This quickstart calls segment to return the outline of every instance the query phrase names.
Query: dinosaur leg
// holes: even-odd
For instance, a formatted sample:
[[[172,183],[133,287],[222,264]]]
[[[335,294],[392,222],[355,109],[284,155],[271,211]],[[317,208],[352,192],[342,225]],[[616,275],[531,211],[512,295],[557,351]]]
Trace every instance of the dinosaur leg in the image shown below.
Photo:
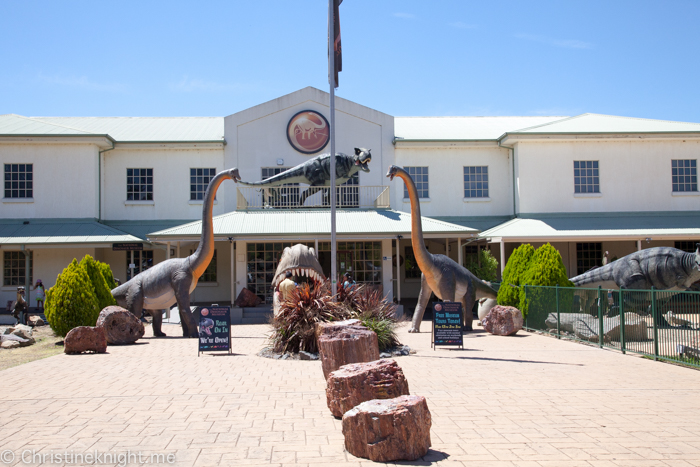
[[[304,191],[302,195],[300,196],[299,205],[303,206],[307,198],[314,195],[316,193],[321,190],[321,188],[309,187],[308,189]]]
[[[464,330],[469,332],[473,331],[473,312],[472,312],[475,301],[475,290],[471,285],[467,290],[466,294],[460,299],[463,309],[464,324],[463,327]]]
[[[190,309],[190,303],[189,288],[191,281],[184,280],[179,283],[175,286],[175,294],[181,320],[181,324],[183,332],[183,337],[198,338],[198,332],[194,317]]]
[[[421,274],[421,287],[418,299],[418,302],[413,315],[411,327],[408,332],[412,333],[416,333],[420,332],[420,325],[426,308],[432,292],[428,284],[424,274]]]
[[[152,327],[154,336],[159,337],[164,337],[167,335],[162,332],[162,310],[146,310],[152,317]]]

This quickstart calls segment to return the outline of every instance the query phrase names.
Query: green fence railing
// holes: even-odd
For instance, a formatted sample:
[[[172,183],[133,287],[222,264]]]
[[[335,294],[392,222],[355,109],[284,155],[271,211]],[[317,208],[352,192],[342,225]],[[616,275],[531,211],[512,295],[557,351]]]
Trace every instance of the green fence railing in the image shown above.
[[[572,288],[532,286],[526,286],[527,314],[523,324],[526,329],[547,332],[559,338],[590,342],[602,347],[640,354],[658,360],[666,360],[700,368],[700,292],[690,291],[648,290]]]

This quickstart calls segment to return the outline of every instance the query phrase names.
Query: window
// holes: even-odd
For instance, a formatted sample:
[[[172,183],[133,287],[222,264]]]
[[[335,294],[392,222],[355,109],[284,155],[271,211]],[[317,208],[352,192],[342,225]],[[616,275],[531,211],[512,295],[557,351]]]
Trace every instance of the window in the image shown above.
[[[697,192],[697,160],[672,160],[672,184],[673,192]]]
[[[247,243],[247,288],[263,300],[264,303],[272,304],[273,298],[272,281],[284,248],[293,246],[292,242],[278,243]],[[313,243],[307,245],[313,246]],[[303,242],[294,242],[297,243],[305,243]]]
[[[577,257],[577,274],[582,274],[595,267],[598,267],[602,265],[602,243],[576,243]]]
[[[299,195],[299,183],[288,183],[269,191],[269,195],[266,204],[272,207],[283,207],[298,206],[300,198]],[[262,167],[262,181],[290,169],[290,167]]]
[[[208,266],[204,272],[198,282],[217,282],[217,251],[215,250],[212,258]]]
[[[33,164],[4,164],[4,198],[33,198]]]
[[[216,168],[190,168],[190,200],[203,200],[209,183],[213,179],[216,174]]]
[[[574,161],[574,171],[575,193],[600,193],[599,180],[599,161]]]
[[[381,242],[337,242],[337,271],[339,280],[345,272],[351,274],[355,283],[376,286],[381,284],[382,278]],[[327,268],[330,269],[330,242],[321,242],[319,245],[319,260],[322,265],[325,263],[324,258],[328,258]]]
[[[26,266],[25,254],[21,251],[5,251],[3,255],[3,286],[28,286],[25,282]],[[29,278],[30,286],[33,281],[33,252],[29,252]]]
[[[488,175],[488,166],[466,166],[463,168],[464,172],[464,198],[489,198]]]
[[[698,241],[697,240],[695,241],[675,241],[675,248],[689,253],[695,253],[697,246]]]
[[[412,247],[405,247],[405,260],[404,264],[405,272],[405,279],[421,279],[421,271],[417,264],[414,252]]]
[[[429,198],[428,171],[428,167],[403,167],[409,174],[414,182],[416,186],[419,198]],[[404,183],[404,198],[409,198],[407,187],[406,187]]]
[[[153,168],[127,168],[127,201],[153,201]]]
[[[153,265],[153,250],[144,250],[142,251],[130,251],[126,252],[127,277],[127,281],[129,280],[134,276],[152,267]],[[133,260],[135,266],[133,272],[133,276],[132,275],[132,271],[129,267],[131,263],[131,255],[133,252]]]

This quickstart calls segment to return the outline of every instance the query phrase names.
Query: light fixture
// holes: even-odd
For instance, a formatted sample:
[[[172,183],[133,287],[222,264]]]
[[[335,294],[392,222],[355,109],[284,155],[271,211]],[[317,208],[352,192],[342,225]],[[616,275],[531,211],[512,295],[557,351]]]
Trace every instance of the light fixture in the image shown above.
[[[285,159],[279,158],[276,162],[278,166],[280,166],[284,165],[284,160]]]

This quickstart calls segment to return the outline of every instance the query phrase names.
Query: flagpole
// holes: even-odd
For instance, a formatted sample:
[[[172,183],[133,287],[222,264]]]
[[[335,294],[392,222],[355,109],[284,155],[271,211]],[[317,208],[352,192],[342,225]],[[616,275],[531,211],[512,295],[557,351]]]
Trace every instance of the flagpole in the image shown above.
[[[331,231],[331,283],[332,295],[337,294],[337,254],[336,231],[336,185],[335,130],[335,97],[334,93],[335,85],[335,35],[334,26],[335,22],[334,13],[334,0],[329,0],[328,42],[329,64],[330,100],[330,201],[331,207],[330,211]]]

